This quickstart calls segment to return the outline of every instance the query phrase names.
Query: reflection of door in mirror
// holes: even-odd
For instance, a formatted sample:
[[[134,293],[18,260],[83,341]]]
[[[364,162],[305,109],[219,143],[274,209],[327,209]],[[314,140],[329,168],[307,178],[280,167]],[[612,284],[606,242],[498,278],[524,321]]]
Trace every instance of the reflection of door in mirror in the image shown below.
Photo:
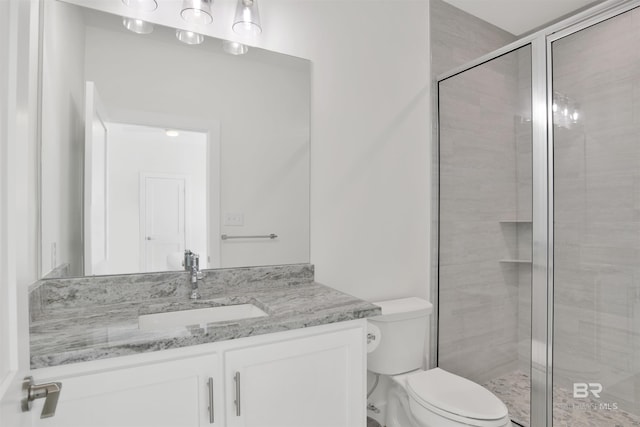
[[[107,265],[99,274],[115,274],[157,271],[180,270],[183,252],[187,248],[201,255],[203,261],[207,259],[208,237],[207,207],[208,143],[207,133],[107,122],[108,136],[108,169],[107,173],[108,201],[107,213],[109,227]]]
[[[185,247],[185,198],[190,186],[187,185],[188,178],[184,176],[174,176],[159,174],[142,173],[140,177],[140,243],[141,250],[140,259],[141,263],[140,267],[142,272],[173,270],[180,270],[182,257]]]
[[[108,225],[107,208],[107,172],[108,168],[107,143],[107,129],[105,124],[106,114],[97,90],[93,82],[86,82],[85,103],[85,179],[84,210],[85,214],[84,235],[84,270],[86,275],[107,274],[107,229]]]
[[[207,266],[208,232],[207,212],[208,138],[207,133],[110,122],[108,114],[100,99],[96,85],[92,82],[86,82],[84,196],[84,275],[95,275],[180,270],[183,252],[188,248],[199,254]]]

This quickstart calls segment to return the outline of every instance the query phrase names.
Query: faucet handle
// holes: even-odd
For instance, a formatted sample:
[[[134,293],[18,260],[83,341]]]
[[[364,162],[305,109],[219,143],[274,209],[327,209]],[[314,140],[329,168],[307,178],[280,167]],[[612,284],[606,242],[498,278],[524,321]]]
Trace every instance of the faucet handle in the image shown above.
[[[200,271],[199,260],[199,255],[194,253],[190,256],[192,256],[191,265],[192,265],[192,269],[195,273],[196,276],[198,280],[203,278],[204,277],[204,273]]]
[[[184,256],[182,264],[185,269],[186,270],[190,270],[192,265],[192,259],[193,253],[190,249],[185,249],[184,254]]]

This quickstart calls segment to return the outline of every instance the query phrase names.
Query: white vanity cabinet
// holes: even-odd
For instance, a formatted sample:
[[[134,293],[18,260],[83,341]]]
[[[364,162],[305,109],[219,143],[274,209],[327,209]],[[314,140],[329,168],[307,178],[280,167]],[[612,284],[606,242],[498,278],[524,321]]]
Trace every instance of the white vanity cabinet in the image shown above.
[[[35,400],[32,411],[34,427],[189,427],[193,426],[302,427],[364,427],[366,423],[366,386],[365,319],[345,322],[170,350],[34,370],[33,375],[36,383],[54,381],[63,383],[55,417],[39,419],[44,399]],[[214,407],[213,420],[209,411],[210,399]]]
[[[353,329],[287,341],[233,350],[225,353],[225,375],[227,427],[352,427],[365,425],[365,400],[363,356],[363,336],[360,330]]]
[[[43,404],[42,400],[35,401],[32,410],[34,427],[174,427],[223,426],[222,383],[219,379],[219,358],[217,353],[203,356],[144,364],[137,363],[132,366],[93,372],[80,371],[75,373],[66,367],[67,373],[56,373],[55,368],[47,369],[55,377],[43,378],[34,370],[38,382],[55,381],[63,383],[55,414],[52,418],[39,419]],[[214,412],[211,420],[208,407],[211,398],[214,402]],[[218,407],[221,413],[215,413]]]

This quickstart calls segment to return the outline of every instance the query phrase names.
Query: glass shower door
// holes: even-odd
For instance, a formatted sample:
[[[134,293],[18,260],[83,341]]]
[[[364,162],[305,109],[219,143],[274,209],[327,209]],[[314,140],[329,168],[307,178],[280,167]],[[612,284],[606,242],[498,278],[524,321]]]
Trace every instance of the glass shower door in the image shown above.
[[[504,401],[513,420],[524,426],[529,426],[531,338],[531,281],[532,205],[531,46],[527,45],[439,82],[439,207],[438,366],[484,385]]]
[[[553,123],[554,259],[553,281],[554,291],[553,354],[553,426],[640,426],[640,48],[640,8],[627,12],[552,42]]]

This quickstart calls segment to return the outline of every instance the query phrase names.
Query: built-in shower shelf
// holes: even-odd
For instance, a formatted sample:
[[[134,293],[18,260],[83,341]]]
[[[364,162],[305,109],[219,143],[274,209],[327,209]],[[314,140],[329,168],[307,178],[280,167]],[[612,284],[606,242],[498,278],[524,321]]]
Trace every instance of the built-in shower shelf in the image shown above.
[[[533,261],[530,260],[518,259],[502,259],[498,261],[501,263],[508,263],[525,264],[529,264]]]
[[[508,219],[504,219],[499,221],[501,223],[510,224],[508,223],[523,224],[530,224],[533,222],[530,220],[520,220],[514,219],[512,220]]]

